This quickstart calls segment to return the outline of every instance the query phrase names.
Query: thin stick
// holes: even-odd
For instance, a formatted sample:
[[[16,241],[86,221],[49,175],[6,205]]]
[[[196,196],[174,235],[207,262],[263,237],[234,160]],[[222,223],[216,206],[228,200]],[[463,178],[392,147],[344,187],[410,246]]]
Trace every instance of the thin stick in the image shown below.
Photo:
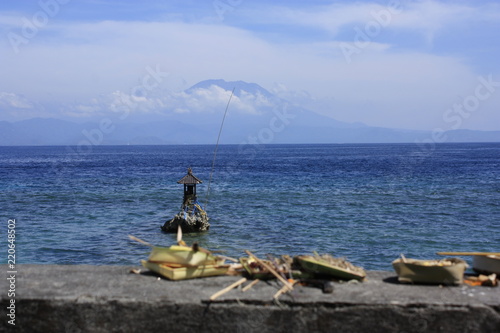
[[[251,288],[261,280],[258,279],[256,279],[254,280],[250,283],[244,287],[242,288],[242,292],[245,292]]]
[[[277,291],[273,297],[275,299],[276,299],[282,294],[287,293],[285,292],[289,291],[287,287],[288,286],[283,286],[278,292]]]
[[[211,302],[220,296],[226,293],[240,285],[247,281],[247,279],[245,278],[243,278],[239,280],[225,288],[217,292],[210,297]]]
[[[226,117],[230,102],[234,93],[235,88],[234,86],[230,96],[230,97],[226,106],[226,107],[222,121],[218,135],[217,141],[215,146],[214,153],[211,170],[210,174],[209,181],[207,188],[207,194],[205,202],[204,210],[206,211],[207,210],[209,194],[210,194],[210,187],[214,170],[217,152],[219,144],[219,142],[223,127],[224,123]]]
[[[259,264],[263,266],[268,270],[279,280],[290,290],[294,289],[293,288],[293,286],[287,281],[277,272],[270,266],[261,260],[259,259],[249,251],[247,250],[244,251],[249,255],[249,256],[254,258]]]
[[[187,245],[182,239],[182,229],[180,224],[178,224],[177,233],[177,244],[180,246],[187,246]]]
[[[130,235],[127,236],[132,240],[136,241],[142,244],[150,247],[154,247],[153,245],[134,236]]]
[[[484,255],[484,256],[488,255],[492,255],[499,256],[500,254],[500,252],[438,252],[435,254],[442,255],[454,255],[461,256],[461,255],[465,256],[469,256],[480,255],[478,256]]]
[[[179,223],[178,222],[177,235],[177,243],[180,243],[182,240],[182,229]]]
[[[222,255],[217,255],[219,258],[227,260],[234,262],[239,263],[239,260],[234,258]],[[212,251],[212,253],[217,253],[214,251]]]

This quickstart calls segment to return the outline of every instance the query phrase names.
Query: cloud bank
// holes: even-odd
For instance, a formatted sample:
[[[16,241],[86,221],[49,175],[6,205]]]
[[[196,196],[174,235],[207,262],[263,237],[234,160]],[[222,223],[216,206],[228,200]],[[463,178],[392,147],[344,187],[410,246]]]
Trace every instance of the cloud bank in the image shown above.
[[[447,109],[473,92],[479,76],[492,75],[495,81],[500,81],[500,73],[495,61],[500,55],[497,32],[500,25],[500,6],[492,2],[481,2],[470,4],[435,1],[395,2],[397,6],[376,2],[313,2],[309,4],[268,3],[257,1],[239,3],[222,12],[210,6],[194,9],[188,4],[176,3],[165,9],[155,8],[158,14],[151,13],[132,15],[134,4],[129,2],[127,14],[100,14],[99,19],[75,16],[81,4],[68,3],[38,31],[28,44],[19,45],[19,52],[15,53],[8,39],[4,38],[0,45],[2,56],[0,94],[1,119],[6,120],[28,117],[28,110],[45,115],[83,118],[91,114],[119,111],[126,99],[133,102],[133,113],[162,114],[168,109],[178,113],[199,112],[218,108],[227,101],[227,91],[211,90],[187,93],[185,89],[202,80],[214,78],[255,82],[270,90],[282,84],[280,95],[301,103],[319,113],[344,121],[360,121],[370,125],[419,129],[431,129],[440,125]],[[500,99],[498,91],[482,104],[476,113],[464,121],[464,128],[491,130],[499,129],[500,117],[498,110]],[[0,32],[5,36],[11,31],[22,35],[23,17],[30,19],[35,11],[0,11]],[[137,96],[134,91],[148,73],[147,69],[157,67],[168,73],[154,90],[143,96]],[[269,103],[262,97],[249,95],[233,102],[238,111],[256,114]],[[341,45],[350,45],[357,48],[348,61]],[[13,96],[24,96],[25,100],[15,100]]]

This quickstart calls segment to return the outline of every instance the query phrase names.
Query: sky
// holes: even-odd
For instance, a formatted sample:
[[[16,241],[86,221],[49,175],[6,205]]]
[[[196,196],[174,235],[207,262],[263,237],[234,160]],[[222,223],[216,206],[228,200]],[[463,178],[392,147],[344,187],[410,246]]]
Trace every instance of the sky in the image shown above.
[[[84,121],[115,112],[128,100],[134,101],[133,112],[140,116],[147,113],[194,112],[193,96],[182,91],[199,82],[208,79],[240,80],[256,83],[278,96],[316,112],[344,122],[360,122],[372,126],[423,130],[452,129],[500,130],[500,1],[343,1],[183,0],[147,1],[119,0],[51,0],[29,1],[2,0],[0,7],[0,120],[13,121],[39,117]],[[200,91],[206,105],[221,109],[228,97],[216,91],[217,96]],[[210,103],[217,97],[221,104]]]

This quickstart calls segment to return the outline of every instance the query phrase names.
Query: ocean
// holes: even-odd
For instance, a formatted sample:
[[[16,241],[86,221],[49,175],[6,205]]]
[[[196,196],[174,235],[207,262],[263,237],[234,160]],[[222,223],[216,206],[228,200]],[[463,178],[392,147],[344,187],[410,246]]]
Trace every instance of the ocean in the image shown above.
[[[500,251],[500,143],[450,143],[425,145],[409,144],[226,145],[219,145],[211,182],[210,178],[215,145],[199,145],[54,147],[0,147],[0,203],[2,219],[0,243],[5,250],[0,262],[7,263],[7,227],[9,219],[15,219],[16,263],[57,264],[136,265],[148,256],[149,248],[127,239],[130,234],[156,245],[168,246],[175,243],[175,235],[162,233],[160,226],[178,212],[182,203],[183,187],[176,182],[185,175],[188,167],[204,182],[197,187],[198,198],[205,206],[212,225],[207,233],[185,234],[184,239],[188,244],[196,241],[206,248],[223,251],[226,256],[239,257],[248,249],[260,256],[320,252],[342,257],[369,270],[392,270],[391,262],[403,254],[409,258],[440,258],[435,253],[439,251]]]

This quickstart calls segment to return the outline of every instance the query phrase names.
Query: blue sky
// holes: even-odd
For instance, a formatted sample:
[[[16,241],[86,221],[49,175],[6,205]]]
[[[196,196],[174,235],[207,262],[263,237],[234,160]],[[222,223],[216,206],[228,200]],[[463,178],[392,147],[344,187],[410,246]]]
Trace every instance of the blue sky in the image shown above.
[[[0,2],[0,78],[0,120],[14,121],[39,116],[83,121],[116,111],[116,98],[134,98],[134,89],[153,71],[161,73],[155,87],[140,97],[135,113],[172,112],[169,103],[182,104],[185,111],[193,104],[183,90],[205,79],[243,80],[256,83],[284,98],[341,121],[361,122],[374,126],[431,130],[438,128],[500,130],[500,11],[500,3],[493,1],[270,1],[251,0],[163,1],[100,0],[88,1],[65,0],[13,1]],[[226,96],[208,96],[224,105]],[[207,105],[219,106],[207,100]]]

